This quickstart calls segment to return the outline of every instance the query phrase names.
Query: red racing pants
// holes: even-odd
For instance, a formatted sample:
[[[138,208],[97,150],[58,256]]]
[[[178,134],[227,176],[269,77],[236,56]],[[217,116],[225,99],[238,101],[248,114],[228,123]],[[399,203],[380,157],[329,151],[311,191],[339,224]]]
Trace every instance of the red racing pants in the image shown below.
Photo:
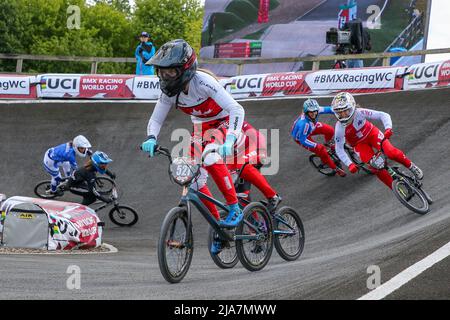
[[[374,150],[379,151],[381,148],[381,142],[384,137],[384,135],[378,128],[374,126],[367,137],[363,140],[357,143],[354,147],[355,152],[358,154],[362,162],[368,163],[375,153]],[[391,144],[389,140],[384,140],[382,147],[386,157],[399,163],[408,168],[409,168],[411,164],[411,160],[407,158],[403,151],[395,147]],[[392,178],[386,169],[381,170],[376,170],[376,174],[379,180],[381,180],[384,184],[390,188],[392,188],[392,184],[393,180]]]
[[[260,163],[260,159],[266,155],[267,148],[265,138],[262,134],[245,121],[242,128],[242,136],[236,141],[234,155],[226,158],[226,163],[219,161],[211,165],[204,166],[208,173],[213,179],[226,200],[227,204],[232,204],[237,203],[237,197],[232,178],[229,170],[236,170],[242,168],[244,163],[251,163],[246,165],[241,174],[242,178],[253,184],[268,198],[272,197],[276,194],[262,174],[252,165]],[[192,134],[191,152],[191,156],[198,158],[202,153],[206,146],[211,143],[222,144],[225,139],[228,126],[228,118],[216,120],[194,125],[194,130]],[[216,207],[213,203],[202,199],[202,202],[205,204],[216,219],[220,218]],[[211,197],[211,193],[206,184],[198,190]]]
[[[315,140],[311,137],[318,135],[323,135],[327,144],[334,136],[334,128],[328,124],[317,122],[315,130],[306,138],[309,140],[315,142]],[[321,159],[322,163],[326,165],[332,169],[336,169],[336,165],[327,152],[326,148],[317,148],[317,146],[314,148],[307,147],[298,142],[296,142],[306,149],[316,154]]]

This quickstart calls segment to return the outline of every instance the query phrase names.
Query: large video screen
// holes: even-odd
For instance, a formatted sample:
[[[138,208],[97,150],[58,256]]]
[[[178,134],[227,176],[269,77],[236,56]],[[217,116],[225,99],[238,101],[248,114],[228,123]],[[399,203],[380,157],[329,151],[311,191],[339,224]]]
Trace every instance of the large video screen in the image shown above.
[[[448,33],[449,27],[448,16],[450,12],[450,1],[446,0],[432,0],[431,3],[431,7],[429,11],[428,20],[429,22],[427,30],[426,39],[426,49],[450,48],[450,37]],[[425,62],[433,62],[446,60],[450,60],[450,54],[440,54],[426,55]]]
[[[427,4],[425,0],[269,0],[206,0],[200,57],[209,59],[232,58],[240,59],[259,58],[287,58],[309,56],[372,52],[401,51],[417,48],[421,49]],[[241,69],[241,74],[280,72],[306,70],[311,68],[311,63],[290,62],[288,63],[247,64]],[[220,75],[227,76],[237,75],[238,70],[235,65],[209,64],[208,68]],[[364,61],[364,66],[381,65],[381,60]],[[334,61],[322,62],[321,68],[333,67]],[[398,59],[391,59],[393,63]]]

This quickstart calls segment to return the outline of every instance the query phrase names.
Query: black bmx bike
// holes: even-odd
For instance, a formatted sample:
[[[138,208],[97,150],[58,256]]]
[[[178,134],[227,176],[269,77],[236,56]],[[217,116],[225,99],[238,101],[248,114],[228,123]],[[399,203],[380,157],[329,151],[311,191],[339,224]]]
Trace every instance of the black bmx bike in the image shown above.
[[[227,206],[218,200],[214,199],[191,187],[199,176],[201,166],[190,159],[185,157],[178,157],[172,158],[169,150],[158,146],[155,151],[156,154],[166,156],[169,161],[169,178],[182,187],[182,194],[179,204],[167,213],[161,226],[158,244],[158,259],[160,271],[165,279],[171,283],[178,283],[184,278],[188,271],[192,260],[194,245],[192,218],[192,206],[196,207],[200,213],[214,230],[226,247],[231,243],[235,244],[237,256],[245,268],[250,271],[258,271],[264,268],[270,259],[273,248],[273,242],[272,221],[266,207],[260,203],[250,203],[243,211],[244,218],[234,229],[221,226],[201,200],[205,199],[220,207],[226,215],[229,211]]]
[[[315,154],[309,155],[309,161],[312,166],[320,173],[327,176],[332,176],[336,175],[336,171],[325,164],[323,164],[319,156]],[[352,161],[361,169],[368,174],[373,174],[372,170],[367,164],[363,163],[359,157],[355,152],[351,146],[344,144],[344,148],[347,153]],[[334,143],[327,143],[329,144],[324,144],[330,157],[335,164],[338,168],[343,169],[343,165],[336,152],[334,147]]]
[[[108,214],[111,221],[115,224],[122,227],[127,226],[132,226],[138,222],[138,215],[135,209],[130,206],[119,204],[119,193],[115,181],[107,177],[96,177],[94,184],[94,191],[100,195],[110,198],[110,202],[97,201],[93,204],[102,204],[93,209],[97,212],[108,207],[112,207]],[[50,193],[51,185],[51,181],[49,180],[42,181],[37,184],[34,189],[34,193],[39,197],[45,199],[57,199],[62,197],[67,191],[71,192],[72,189],[77,189],[82,192],[87,192],[87,183],[76,187],[68,187],[68,181],[70,177],[65,177],[57,187],[56,193]]]
[[[373,156],[369,162],[370,166],[377,170],[387,170],[393,179],[392,186],[392,190],[397,199],[406,207],[413,212],[423,215],[430,211],[430,205],[434,202],[430,196],[423,188],[423,183],[413,174],[408,170],[401,168],[398,166],[392,166],[388,164],[386,156],[383,149],[383,143],[386,139],[385,137],[381,142],[381,149]]]
[[[300,257],[303,251],[305,242],[305,233],[302,221],[296,210],[288,206],[284,206],[269,213],[272,220],[273,227],[274,245],[280,257],[287,261],[295,261]],[[253,203],[250,199],[249,193],[251,186],[247,181],[243,180],[240,176],[246,166],[251,164],[246,163],[240,168],[231,172],[238,198],[239,204],[243,210]],[[212,259],[217,266],[224,269],[232,268],[237,264],[238,260],[235,243],[227,243],[219,254],[214,254],[209,250]],[[214,229],[210,227],[208,239],[208,248],[211,248],[211,245],[218,236]],[[264,200],[258,202],[267,208],[267,202]],[[225,211],[219,211],[222,218],[227,215]],[[251,210],[251,206],[250,208],[246,210]]]

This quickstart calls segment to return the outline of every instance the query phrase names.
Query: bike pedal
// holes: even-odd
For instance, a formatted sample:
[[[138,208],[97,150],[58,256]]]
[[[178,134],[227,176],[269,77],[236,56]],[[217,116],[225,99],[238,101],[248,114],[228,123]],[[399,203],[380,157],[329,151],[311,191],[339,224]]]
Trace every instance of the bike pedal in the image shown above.
[[[231,238],[235,238],[234,237],[236,233],[235,230],[236,232],[235,228],[232,229],[228,228],[226,229],[224,229],[223,232],[228,236]]]

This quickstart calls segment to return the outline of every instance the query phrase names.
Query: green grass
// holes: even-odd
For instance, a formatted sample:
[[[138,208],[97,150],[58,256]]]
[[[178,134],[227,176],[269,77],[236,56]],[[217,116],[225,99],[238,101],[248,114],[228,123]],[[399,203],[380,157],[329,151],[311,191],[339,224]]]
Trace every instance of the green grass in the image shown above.
[[[247,25],[245,21],[233,13],[227,12],[217,12],[212,14],[215,16],[215,27],[214,31],[212,35],[212,42],[214,43],[221,39],[229,34],[241,29]],[[209,33],[209,29],[205,30],[207,31],[202,32],[202,47],[208,45]]]
[[[373,29],[369,30],[372,43],[372,48],[371,52],[383,52],[398,35],[408,26],[409,18],[405,10],[411,0],[394,0],[389,2],[381,17],[381,29]],[[365,66],[370,66],[373,60],[367,60],[364,62]]]
[[[234,0],[226,7],[225,11],[228,12],[233,13],[240,18],[246,22],[252,22],[257,20],[258,14],[258,7],[256,7],[250,2],[246,0]]]
[[[259,40],[263,34],[268,28],[268,26],[265,27],[253,33],[247,35],[243,37],[244,39]]]

